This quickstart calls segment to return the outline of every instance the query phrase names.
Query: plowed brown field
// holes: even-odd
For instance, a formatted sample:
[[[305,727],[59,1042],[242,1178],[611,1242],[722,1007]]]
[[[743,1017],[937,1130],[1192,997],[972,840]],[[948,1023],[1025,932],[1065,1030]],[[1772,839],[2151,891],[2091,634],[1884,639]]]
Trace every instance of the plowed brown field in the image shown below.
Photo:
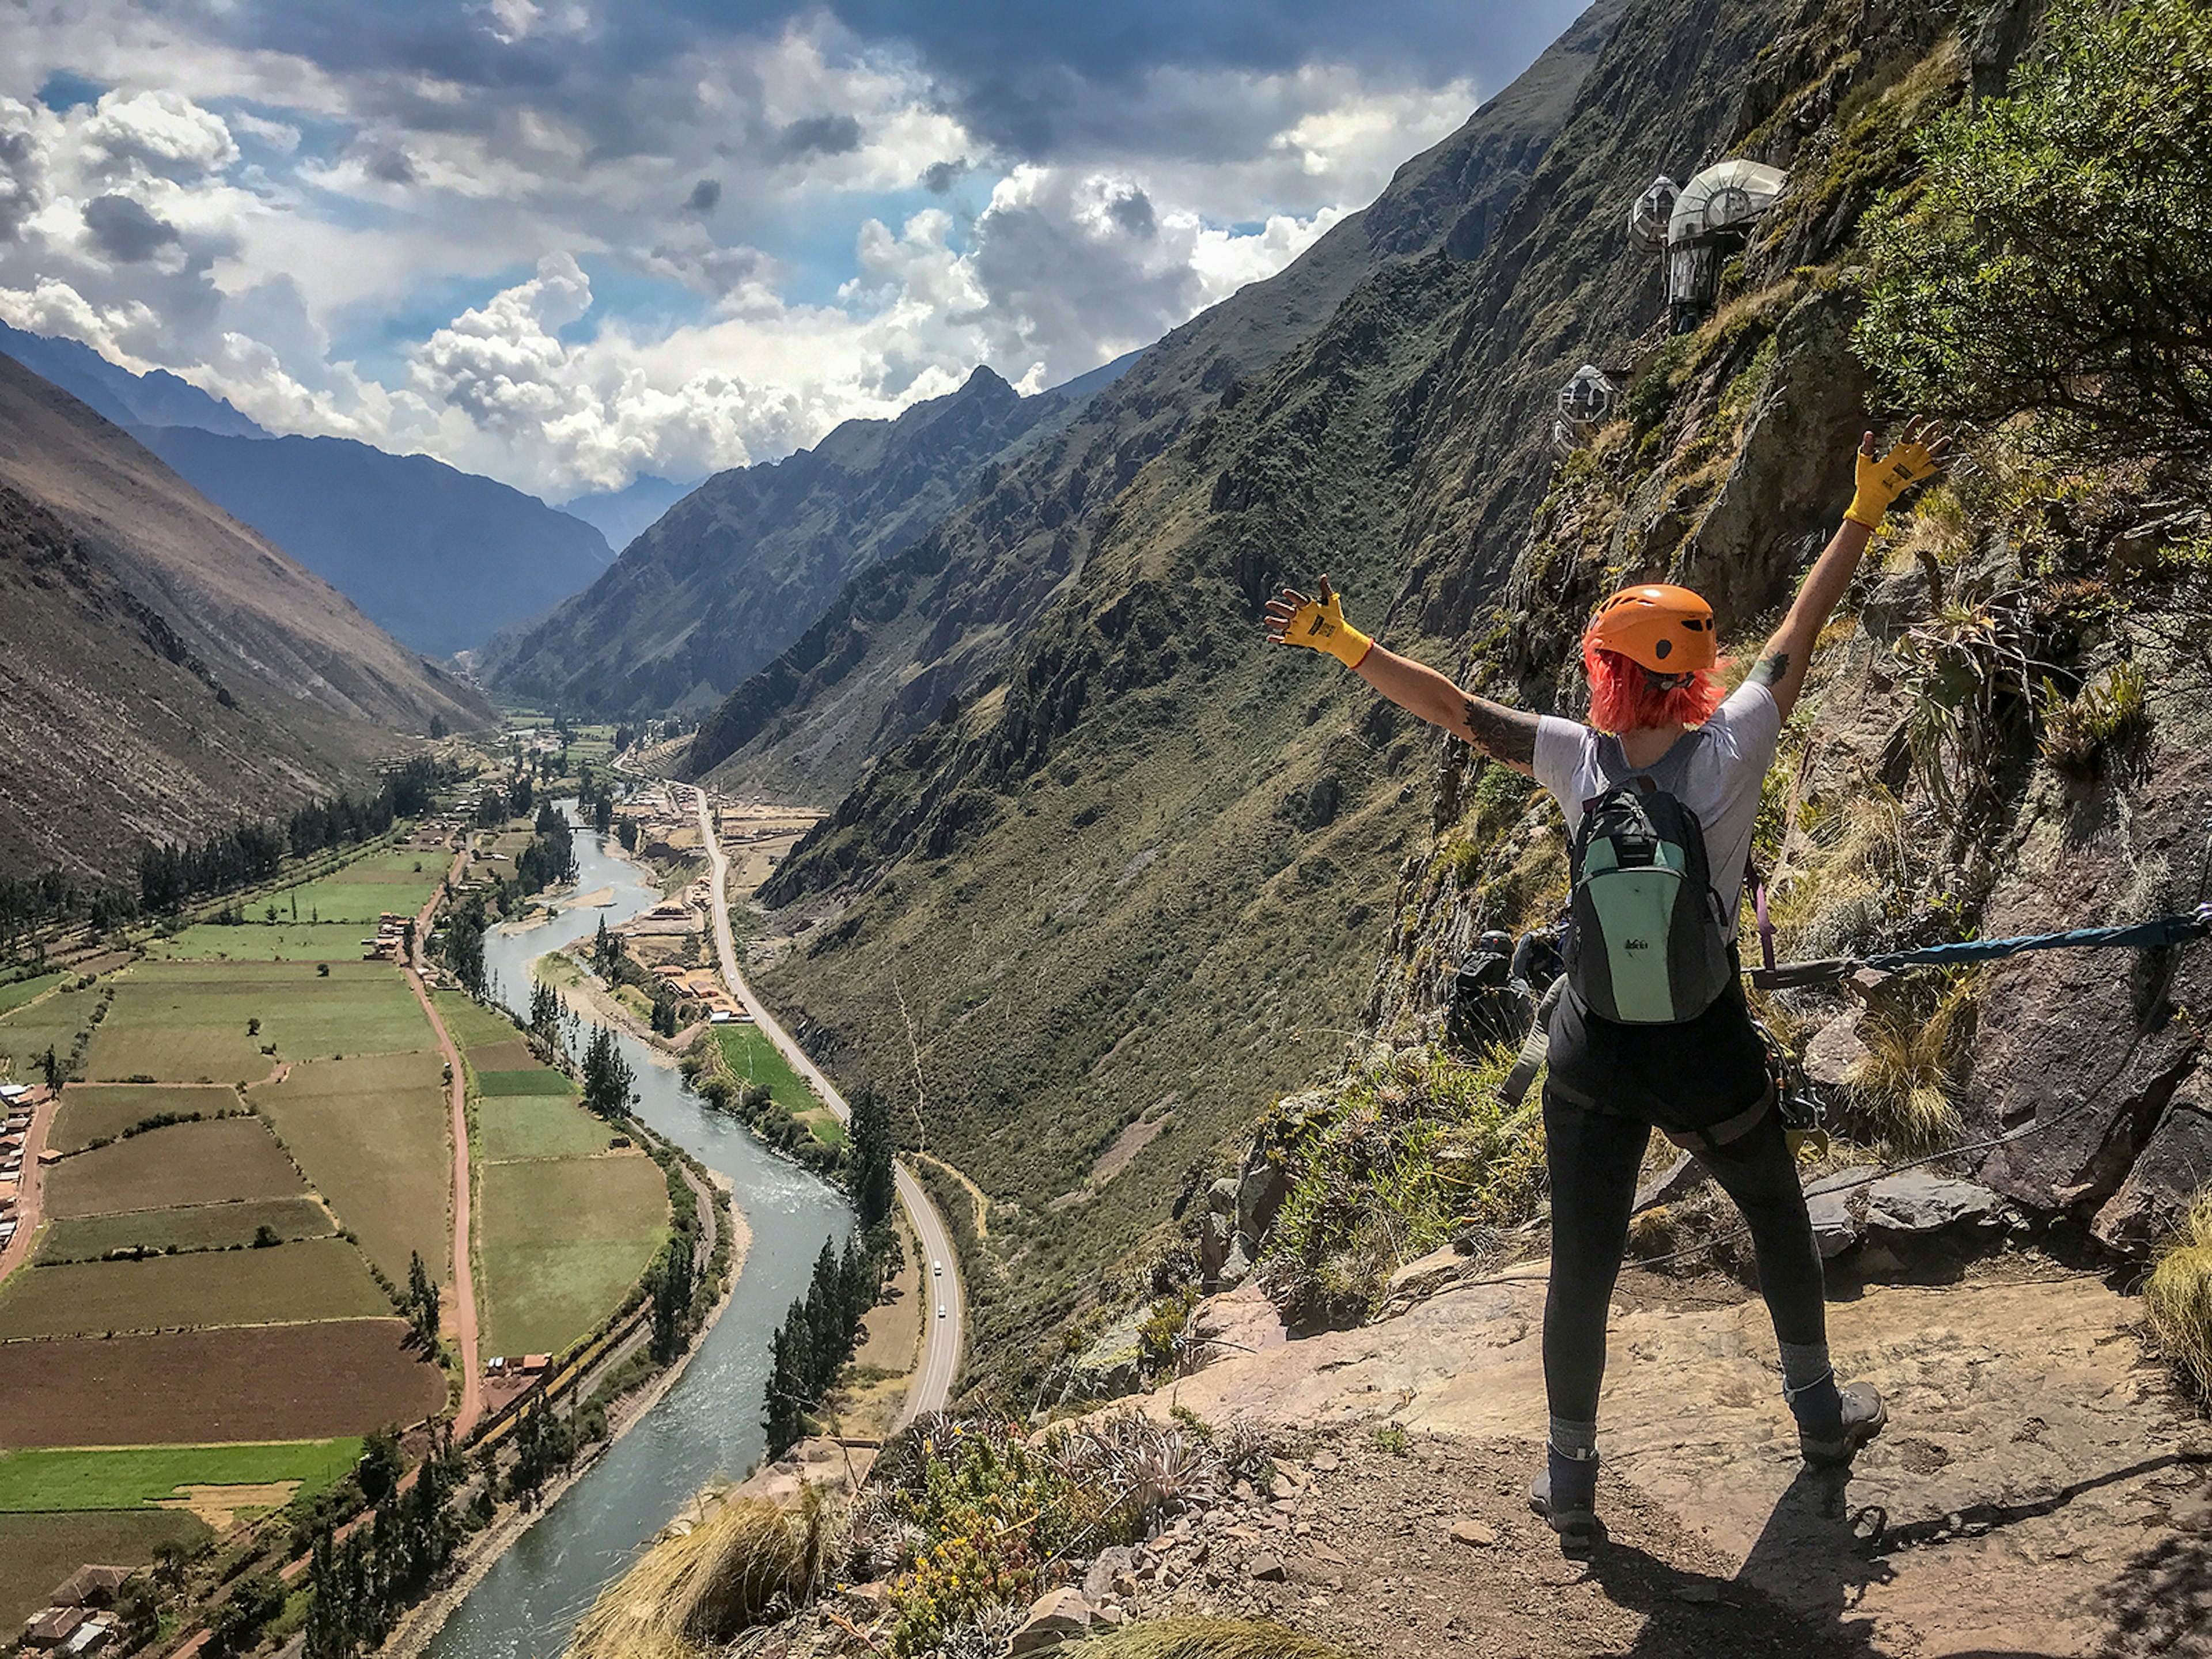
[[[125,1337],[0,1342],[0,1447],[197,1443],[324,1438],[363,1433],[392,1422],[412,1424],[442,1407],[447,1392],[444,1374],[403,1346],[408,1327],[398,1319],[368,1319]]]
[[[57,1217],[88,1216],[234,1200],[305,1197],[307,1187],[260,1118],[243,1115],[216,1121],[177,1124],[150,1131],[70,1157],[54,1167],[47,1177],[47,1212]]]

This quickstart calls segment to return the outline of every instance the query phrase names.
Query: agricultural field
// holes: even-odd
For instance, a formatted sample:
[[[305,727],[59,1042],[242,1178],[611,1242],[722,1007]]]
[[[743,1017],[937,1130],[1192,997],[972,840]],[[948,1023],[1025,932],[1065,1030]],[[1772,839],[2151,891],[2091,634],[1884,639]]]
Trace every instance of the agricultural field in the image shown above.
[[[493,1044],[522,1042],[519,1029],[510,1019],[458,991],[442,990],[434,994],[434,1006],[457,1047],[467,1053]]]
[[[62,982],[68,975],[58,970],[0,984],[0,1015],[12,1012]]]
[[[373,936],[373,929],[357,922],[311,924],[283,922],[275,925],[199,923],[186,927],[173,936],[157,936],[148,942],[148,957],[162,960],[267,962],[352,962],[362,957],[364,939]]]
[[[308,963],[209,963],[146,961],[114,977],[115,1001],[92,1041],[85,1073],[93,1081],[249,1083],[268,1077],[280,1060],[416,1050],[432,1046],[432,1036],[400,969],[386,963],[330,963],[327,975]],[[259,1032],[249,1035],[249,1022],[258,1019]]]
[[[246,913],[267,923],[270,908],[280,923],[297,921],[374,923],[383,913],[416,915],[440,886],[451,863],[451,854],[442,849],[398,848],[372,853],[315,880],[272,892]]]
[[[65,1158],[49,1172],[46,1187],[48,1208],[55,1217],[93,1217],[125,1212],[220,1204],[231,1200],[305,1198],[307,1187],[260,1119],[242,1114],[222,1119],[177,1124],[141,1133]]]
[[[103,1334],[375,1316],[391,1311],[390,1301],[376,1284],[355,1246],[342,1239],[327,1237],[275,1247],[33,1267],[18,1271],[0,1284],[0,1345],[18,1338]]]
[[[103,1085],[73,1084],[65,1086],[59,1114],[47,1141],[50,1148],[65,1153],[79,1152],[95,1143],[112,1140],[140,1124],[162,1115],[212,1116],[238,1109],[239,1099],[234,1089],[211,1086]]]
[[[476,1106],[476,1155],[487,1162],[507,1162],[541,1158],[590,1157],[608,1150],[611,1134],[607,1126],[580,1109],[572,1097],[553,1097],[543,1095],[520,1095],[479,1100]]]
[[[445,1375],[407,1346],[408,1328],[401,1319],[386,1317],[157,1334],[0,1343],[0,1448],[317,1439],[359,1434],[388,1423],[413,1424],[443,1408],[448,1395]],[[276,1250],[241,1252],[212,1260],[277,1256],[315,1247],[290,1244]]]
[[[63,1218],[51,1222],[40,1239],[36,1261],[41,1264],[95,1261],[117,1251],[219,1250],[252,1245],[264,1226],[283,1241],[332,1237],[337,1224],[320,1203],[310,1197],[213,1203]]]
[[[41,1077],[40,1060],[49,1047],[66,1063],[80,1030],[84,1030],[102,999],[97,988],[66,989],[15,1008],[0,1018],[0,1060],[7,1061],[6,1074],[15,1080],[36,1081]]]
[[[842,1144],[847,1136],[843,1127],[765,1036],[751,1024],[732,1024],[708,1028],[710,1039],[720,1046],[725,1069],[740,1082],[766,1085],[774,1100],[809,1130],[818,1142],[833,1147]]]
[[[450,1271],[451,1121],[440,1054],[430,1047],[427,1051],[307,1061],[295,1066],[284,1080],[249,1089],[247,1097],[345,1227],[356,1234],[368,1256],[395,1283],[405,1283],[411,1253],[419,1253],[428,1270],[442,1279]],[[435,1040],[410,993],[409,1002],[425,1046]]]
[[[319,1492],[345,1477],[361,1460],[362,1442],[356,1437],[319,1440],[273,1443],[23,1449],[0,1452],[0,1514],[70,1510],[114,1510],[161,1507],[175,1500],[180,1490],[196,1486],[291,1486],[295,1491]]]
[[[82,1565],[91,1561],[135,1569],[152,1563],[165,1543],[195,1549],[210,1537],[210,1528],[187,1511],[158,1510],[0,1514],[0,1630],[20,1631],[23,1622],[46,1603],[48,1593]]]
[[[484,1097],[552,1096],[573,1097],[575,1091],[567,1077],[545,1066],[526,1069],[473,1072],[477,1092]]]
[[[665,1181],[660,1168],[641,1152],[623,1152],[588,1158],[547,1158],[483,1164],[481,1178],[479,1297],[483,1306],[483,1340],[486,1353],[557,1352],[587,1333],[628,1296],[665,1234],[668,1212]]]

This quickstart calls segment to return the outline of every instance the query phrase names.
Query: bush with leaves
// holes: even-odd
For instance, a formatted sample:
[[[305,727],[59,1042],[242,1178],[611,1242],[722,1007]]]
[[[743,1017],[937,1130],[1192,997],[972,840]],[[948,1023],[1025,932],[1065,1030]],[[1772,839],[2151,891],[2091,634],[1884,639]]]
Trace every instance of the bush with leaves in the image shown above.
[[[2156,453],[2198,472],[2212,467],[2212,13],[2197,0],[2149,0],[2114,7],[2098,0],[2053,0],[2040,50],[2022,62],[2005,97],[1952,112],[1934,123],[1925,141],[1926,172],[1918,184],[1891,198],[1870,236],[1868,306],[1853,344],[1898,404],[1993,424],[2030,410],[2042,416],[2032,436],[2057,453],[2093,460]]]

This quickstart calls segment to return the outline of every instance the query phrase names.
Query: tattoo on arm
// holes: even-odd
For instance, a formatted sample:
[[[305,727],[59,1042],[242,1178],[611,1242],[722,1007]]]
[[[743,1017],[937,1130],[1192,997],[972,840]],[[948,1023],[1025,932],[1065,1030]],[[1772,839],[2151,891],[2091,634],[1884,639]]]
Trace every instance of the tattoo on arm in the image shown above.
[[[1472,744],[1498,761],[1524,767],[1532,765],[1538,726],[1538,716],[1470,696],[1465,702],[1464,719]]]
[[[1771,690],[1781,684],[1790,670],[1790,656],[1787,652],[1777,652],[1764,657],[1759,660],[1747,678],[1748,683],[1764,685]]]

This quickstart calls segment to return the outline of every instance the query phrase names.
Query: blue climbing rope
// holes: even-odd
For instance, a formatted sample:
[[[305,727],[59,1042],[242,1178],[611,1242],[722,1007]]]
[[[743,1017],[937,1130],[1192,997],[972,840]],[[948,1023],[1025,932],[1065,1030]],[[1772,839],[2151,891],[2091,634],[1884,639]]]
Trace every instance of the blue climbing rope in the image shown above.
[[[1832,981],[1863,969],[1886,973],[1921,966],[1950,966],[1990,961],[2032,951],[2077,947],[2166,948],[2205,937],[2212,929],[2212,903],[2186,914],[2171,914],[2135,924],[1959,942],[1857,957],[1836,957],[1777,966],[1771,958],[1771,929],[1761,927],[1765,962],[1751,974],[1753,984],[1762,989],[1787,989]]]

